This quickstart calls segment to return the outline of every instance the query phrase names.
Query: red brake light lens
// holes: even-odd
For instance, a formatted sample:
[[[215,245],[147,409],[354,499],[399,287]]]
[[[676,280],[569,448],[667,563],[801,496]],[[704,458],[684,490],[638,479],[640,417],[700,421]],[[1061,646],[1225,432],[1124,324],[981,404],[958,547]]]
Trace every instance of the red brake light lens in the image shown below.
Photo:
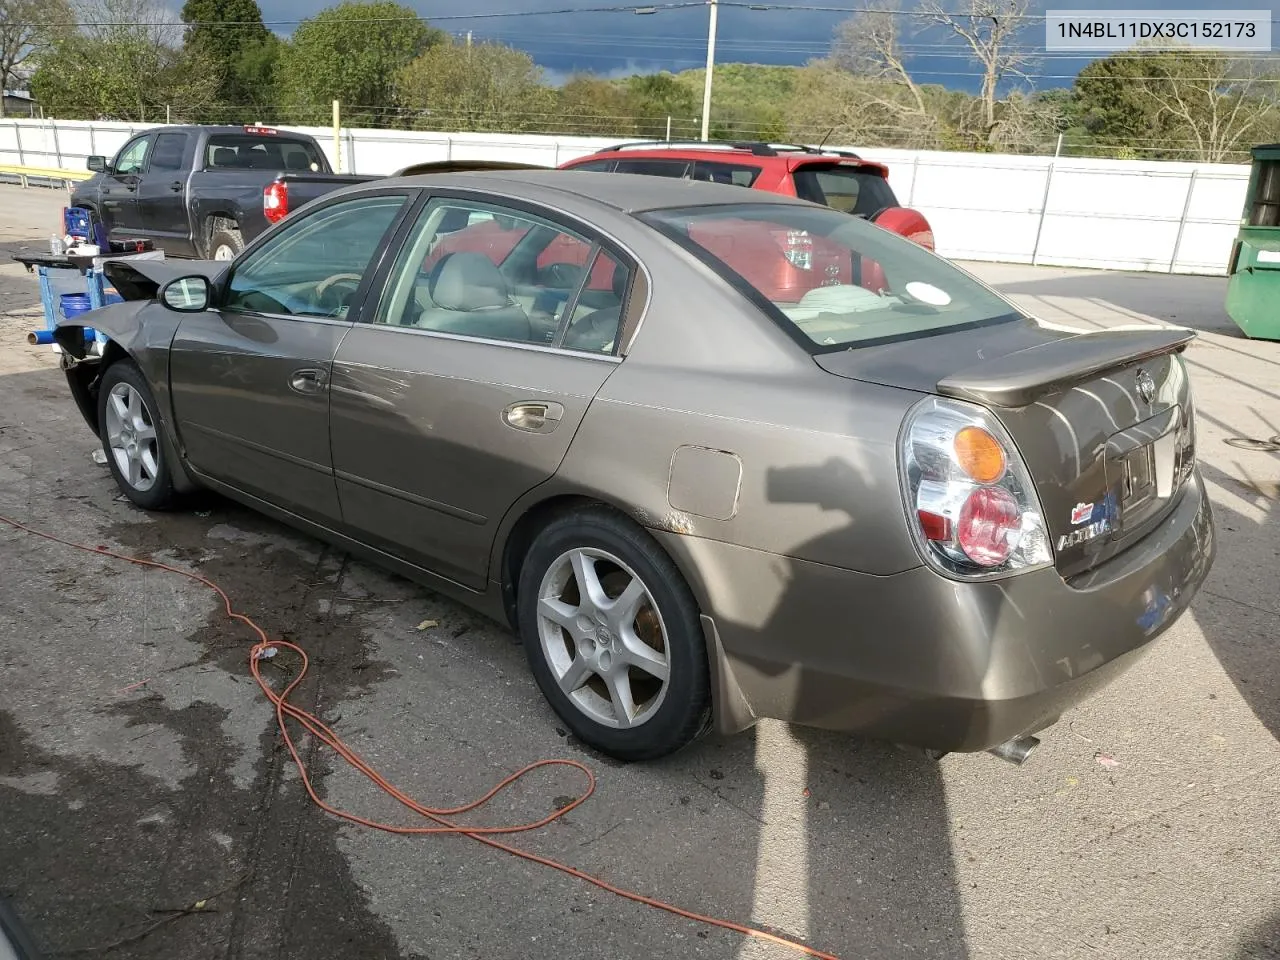
[[[956,531],[956,540],[966,556],[981,567],[996,567],[1008,560],[1017,544],[1021,532],[1022,512],[1013,496],[1006,490],[996,487],[980,487],[971,492],[961,508]]]
[[[275,223],[284,218],[289,213],[287,183],[277,181],[271,183],[264,189],[263,200],[263,210],[265,218],[271,223]]]

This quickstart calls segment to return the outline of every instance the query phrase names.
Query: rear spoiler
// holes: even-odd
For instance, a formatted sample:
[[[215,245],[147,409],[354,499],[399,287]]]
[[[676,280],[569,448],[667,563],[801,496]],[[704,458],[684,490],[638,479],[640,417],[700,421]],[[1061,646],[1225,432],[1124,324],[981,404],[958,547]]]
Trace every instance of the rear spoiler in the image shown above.
[[[543,165],[508,161],[486,160],[447,160],[443,161],[431,161],[414,164],[401,169],[390,176],[403,177],[435,173],[460,173],[490,170],[531,170],[556,169]]]
[[[1041,344],[983,363],[947,377],[937,383],[939,395],[1007,408],[1026,406],[1045,394],[1092,378],[1108,370],[1133,364],[1165,354],[1183,351],[1196,336],[1194,331],[1184,328],[1145,328],[1096,331]]]

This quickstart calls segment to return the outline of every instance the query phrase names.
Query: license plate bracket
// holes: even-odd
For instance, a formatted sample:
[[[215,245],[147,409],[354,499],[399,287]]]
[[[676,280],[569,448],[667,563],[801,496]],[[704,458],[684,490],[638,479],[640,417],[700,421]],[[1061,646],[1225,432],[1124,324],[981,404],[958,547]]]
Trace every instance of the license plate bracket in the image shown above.
[[[1112,536],[1127,534],[1159,512],[1176,490],[1178,462],[1177,449],[1181,419],[1180,410],[1176,407],[1111,437],[1107,443],[1105,471],[1108,489],[1114,492],[1118,509]]]

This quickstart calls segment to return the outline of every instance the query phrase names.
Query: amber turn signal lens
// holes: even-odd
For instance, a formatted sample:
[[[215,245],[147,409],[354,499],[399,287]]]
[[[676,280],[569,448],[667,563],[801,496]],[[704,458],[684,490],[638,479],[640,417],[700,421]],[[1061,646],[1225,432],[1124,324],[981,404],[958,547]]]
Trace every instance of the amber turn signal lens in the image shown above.
[[[968,426],[961,429],[955,436],[953,444],[957,463],[971,479],[980,483],[988,484],[996,481],[1003,475],[1006,465],[1006,460],[1004,452],[998,441],[987,431],[975,426]]]

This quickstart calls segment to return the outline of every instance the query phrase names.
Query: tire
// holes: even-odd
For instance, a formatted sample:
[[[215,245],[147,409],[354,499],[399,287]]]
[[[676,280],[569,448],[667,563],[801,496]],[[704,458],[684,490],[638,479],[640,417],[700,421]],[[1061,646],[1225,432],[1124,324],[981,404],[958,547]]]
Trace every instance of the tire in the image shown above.
[[[174,487],[167,452],[170,448],[163,423],[156,415],[157,403],[139,368],[130,360],[120,360],[108,367],[102,376],[98,393],[99,432],[109,468],[119,488],[133,503],[147,510],[166,510],[176,505],[178,497]]]
[[[707,729],[711,705],[708,664],[697,604],[673,562],[642,529],[603,508],[583,508],[552,520],[534,539],[521,566],[516,604],[520,633],[534,678],[555,712],[581,741],[622,762],[658,759],[679,750]],[[590,568],[603,592],[601,601],[619,600],[630,587],[637,601],[629,618],[622,610],[612,614],[606,604],[582,603],[578,570]],[[665,682],[649,670],[661,669],[665,660]],[[558,623],[545,614],[558,609]]]
[[[228,226],[225,221],[218,221],[211,235],[208,248],[210,259],[220,259],[227,260],[234,259],[244,248],[244,243],[240,230],[234,226]]]

